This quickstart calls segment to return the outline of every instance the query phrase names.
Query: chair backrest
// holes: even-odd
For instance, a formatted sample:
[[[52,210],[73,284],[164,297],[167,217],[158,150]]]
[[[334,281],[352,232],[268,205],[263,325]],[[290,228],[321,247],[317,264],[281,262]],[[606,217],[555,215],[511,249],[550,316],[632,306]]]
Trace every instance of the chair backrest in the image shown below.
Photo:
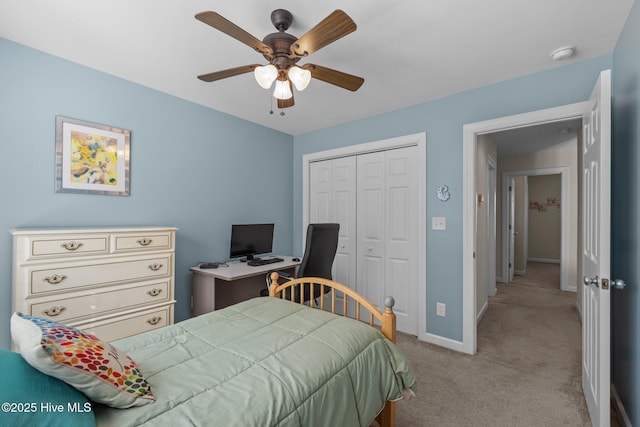
[[[332,280],[331,270],[337,249],[339,229],[339,224],[333,223],[322,223],[320,224],[309,224],[307,230],[305,251],[296,275],[298,277],[318,277]]]

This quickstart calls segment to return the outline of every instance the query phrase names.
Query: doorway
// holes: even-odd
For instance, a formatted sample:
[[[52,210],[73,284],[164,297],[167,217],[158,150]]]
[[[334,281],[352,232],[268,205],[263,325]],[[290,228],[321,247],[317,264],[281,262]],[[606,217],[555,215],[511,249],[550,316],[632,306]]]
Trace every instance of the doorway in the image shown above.
[[[577,272],[577,246],[569,243],[571,233],[570,218],[576,220],[577,210],[571,209],[573,204],[569,192],[571,176],[570,166],[529,170],[503,172],[502,194],[503,218],[508,219],[502,222],[502,257],[501,282],[508,283],[514,281],[514,275],[525,275],[528,261],[560,264],[560,289],[564,291],[576,292],[575,274],[570,274],[571,267]],[[538,181],[540,188],[530,195],[528,178]],[[534,235],[533,230],[538,230]]]
[[[468,124],[463,127],[463,340],[461,346],[454,349],[470,354],[475,354],[477,350],[477,298],[478,294],[476,273],[477,269],[476,260],[476,252],[479,248],[477,240],[477,179],[476,175],[477,167],[477,138],[482,135],[524,128],[532,126],[569,120],[580,119],[587,104],[583,102],[481,122]],[[568,266],[568,271],[575,276],[578,271],[578,265]],[[498,236],[497,240],[498,244],[503,241],[503,236]],[[496,210],[496,214],[501,215],[502,208]],[[501,265],[496,267],[498,272],[503,270]],[[502,262],[502,255],[498,259],[497,264]],[[497,232],[503,234],[499,226]],[[502,168],[498,160],[498,169]],[[577,237],[572,244],[577,243]],[[577,254],[577,245],[574,253]],[[577,198],[577,188],[575,192]]]

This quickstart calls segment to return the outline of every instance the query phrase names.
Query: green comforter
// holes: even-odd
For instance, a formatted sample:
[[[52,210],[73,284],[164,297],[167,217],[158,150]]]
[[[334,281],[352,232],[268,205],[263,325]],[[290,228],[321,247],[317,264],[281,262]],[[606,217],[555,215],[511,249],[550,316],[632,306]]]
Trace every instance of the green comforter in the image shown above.
[[[397,348],[378,331],[361,322],[274,298],[256,298],[227,308],[181,322],[175,325],[114,342],[115,346],[127,352],[137,363],[150,384],[157,399],[155,403],[128,409],[112,409],[98,405],[94,407],[98,426],[225,426],[305,426],[368,426],[387,401],[402,398],[403,390],[415,387],[415,379],[412,369]]]

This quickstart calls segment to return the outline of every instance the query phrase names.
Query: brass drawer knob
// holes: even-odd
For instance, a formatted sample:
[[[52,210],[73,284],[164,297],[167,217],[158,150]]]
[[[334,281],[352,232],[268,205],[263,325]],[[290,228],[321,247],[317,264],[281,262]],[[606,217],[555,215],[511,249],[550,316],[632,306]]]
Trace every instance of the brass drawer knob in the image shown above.
[[[160,270],[163,266],[163,264],[159,263],[154,263],[148,266],[152,271],[156,271]]]
[[[159,316],[155,316],[147,320],[147,323],[151,325],[155,325],[159,323],[162,319],[163,318]]]
[[[139,244],[142,246],[147,246],[151,244],[152,243],[152,239],[144,238],[140,239],[138,239],[137,242]]]
[[[48,309],[43,309],[42,314],[52,317],[57,316],[67,309],[66,308],[65,306],[54,306]]]
[[[151,290],[150,289],[147,293],[151,296],[154,297],[159,295],[162,291],[163,290],[159,288],[155,288]]]
[[[83,244],[80,242],[72,241],[68,241],[70,242],[62,242],[60,246],[65,249],[70,251],[74,251],[81,247]]]
[[[58,284],[64,280],[67,276],[58,274],[52,274],[54,275],[44,277],[43,280],[50,284]]]

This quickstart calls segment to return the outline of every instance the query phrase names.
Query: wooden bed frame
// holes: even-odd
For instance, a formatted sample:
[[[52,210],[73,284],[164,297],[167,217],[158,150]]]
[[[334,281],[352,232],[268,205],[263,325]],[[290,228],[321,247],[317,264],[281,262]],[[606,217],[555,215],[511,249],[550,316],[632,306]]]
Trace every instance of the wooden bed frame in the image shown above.
[[[282,284],[278,283],[279,276],[277,272],[272,272],[270,276],[271,282],[269,289],[269,296],[288,300],[333,313],[339,314],[336,310],[341,307],[336,305],[336,298],[342,298],[341,310],[343,316],[348,317],[347,311],[349,298],[355,303],[355,319],[361,320],[361,307],[369,312],[367,323],[372,327],[376,327],[376,319],[380,324],[382,334],[392,342],[396,344],[396,317],[392,309],[395,302],[391,296],[385,298],[385,309],[382,313],[370,302],[353,290],[342,284],[327,279],[312,277],[307,277],[290,280]],[[396,427],[396,403],[388,400],[376,420],[381,427]],[[312,299],[305,303],[305,294],[309,295],[312,290],[312,285],[319,285],[321,293],[324,297],[318,298],[317,306]],[[295,294],[292,288],[300,284],[299,300],[295,302]],[[287,298],[286,289],[291,289]],[[329,304],[325,303],[327,299],[331,300]]]

